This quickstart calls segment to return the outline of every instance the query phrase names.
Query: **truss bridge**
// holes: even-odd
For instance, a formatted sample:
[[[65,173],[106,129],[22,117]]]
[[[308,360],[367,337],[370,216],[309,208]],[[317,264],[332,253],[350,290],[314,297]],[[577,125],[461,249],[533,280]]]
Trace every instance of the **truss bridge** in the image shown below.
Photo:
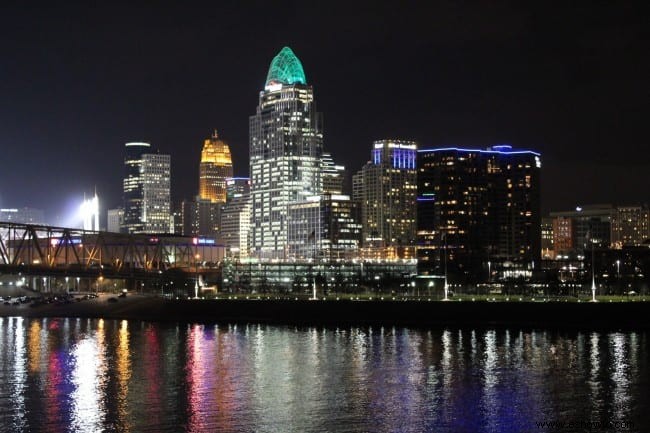
[[[197,275],[214,271],[223,258],[224,248],[216,244],[214,239],[180,236],[165,234],[158,235],[126,234],[6,222],[0,222],[0,274],[47,277],[92,278],[118,279],[143,281],[167,279],[171,272],[175,275]]]

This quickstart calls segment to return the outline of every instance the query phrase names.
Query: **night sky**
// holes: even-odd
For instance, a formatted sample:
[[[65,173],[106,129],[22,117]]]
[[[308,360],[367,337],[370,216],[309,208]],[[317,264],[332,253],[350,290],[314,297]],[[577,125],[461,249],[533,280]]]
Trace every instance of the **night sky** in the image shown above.
[[[542,152],[542,198],[544,211],[572,209],[578,204],[601,203],[633,204],[649,201],[650,154],[647,150],[650,107],[648,23],[642,2],[539,2],[487,2],[359,3],[311,2],[214,2],[209,6],[168,5],[154,0],[127,6],[82,4],[66,6],[0,5],[0,207],[42,207],[50,224],[67,225],[80,200],[96,188],[104,209],[120,205],[124,142],[145,140],[172,157],[172,200],[194,197],[198,187],[198,164],[203,141],[216,128],[232,148],[236,175],[248,176],[248,117],[254,114],[272,56],[287,44],[301,60],[325,123],[325,148],[352,173],[368,161],[372,140],[386,138],[416,139],[422,148],[455,145],[480,148],[503,143]]]

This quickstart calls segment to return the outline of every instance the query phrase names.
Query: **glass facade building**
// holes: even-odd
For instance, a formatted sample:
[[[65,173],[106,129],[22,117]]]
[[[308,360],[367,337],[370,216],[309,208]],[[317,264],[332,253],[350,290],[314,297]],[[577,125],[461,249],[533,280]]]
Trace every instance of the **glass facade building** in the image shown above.
[[[227,203],[222,207],[221,218],[221,225],[220,240],[226,248],[226,253],[229,257],[238,258],[243,258],[248,257],[248,243],[250,219],[250,182],[249,178],[238,177],[227,179]]]
[[[517,151],[506,145],[490,147],[486,150],[454,148],[424,149],[418,151],[418,257],[421,273],[442,274],[446,262],[450,272],[475,280],[489,279],[488,273],[507,267],[527,270],[528,274],[540,263],[541,251],[540,178],[541,161],[539,153],[531,151]]]
[[[171,204],[170,179],[171,175],[170,156],[151,152],[150,143],[133,142],[126,143],[125,168],[125,176],[123,182],[124,217],[122,231],[128,233],[168,233],[172,232],[170,220]]]
[[[380,140],[374,142],[370,161],[353,177],[353,199],[360,204],[364,247],[382,247],[414,245],[416,238],[416,217],[417,173],[416,166],[417,146],[415,142],[402,140]]]
[[[307,197],[321,194],[322,188],[321,172],[322,142],[322,115],[316,111],[312,87],[308,85],[300,62],[290,48],[284,47],[271,63],[264,89],[260,94],[256,114],[249,118],[250,181],[251,210],[250,229],[250,252],[254,257],[287,259],[287,210],[290,203],[305,201]]]

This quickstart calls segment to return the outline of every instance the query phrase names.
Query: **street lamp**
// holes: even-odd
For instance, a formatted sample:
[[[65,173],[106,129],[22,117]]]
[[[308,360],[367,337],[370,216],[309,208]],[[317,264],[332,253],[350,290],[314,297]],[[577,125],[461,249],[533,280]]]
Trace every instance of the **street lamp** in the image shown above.
[[[616,260],[617,270],[617,279],[620,280],[620,259],[618,259]]]
[[[594,244],[593,239],[591,240],[592,246],[592,252],[591,256],[592,260],[592,284],[591,288],[592,294],[592,302],[597,302],[596,297],[595,298],[596,293],[595,274],[595,259]]]
[[[447,265],[447,243],[446,236],[447,235],[443,234],[444,240],[444,297],[443,301],[448,301],[448,284]]]
[[[195,286],[195,299],[198,299],[199,278],[198,264],[199,262],[200,256],[201,255],[197,254],[195,256],[195,269],[196,273]]]
[[[491,261],[489,261],[487,262],[488,268],[488,283],[490,282],[491,278]]]

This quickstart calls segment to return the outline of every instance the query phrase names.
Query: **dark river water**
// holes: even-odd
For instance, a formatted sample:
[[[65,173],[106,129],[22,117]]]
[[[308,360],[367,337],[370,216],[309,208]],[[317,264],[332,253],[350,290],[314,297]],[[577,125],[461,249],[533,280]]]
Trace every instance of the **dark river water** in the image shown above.
[[[650,431],[650,398],[648,336],[646,332],[592,332],[515,329],[416,329],[397,327],[350,327],[332,328],[255,325],[173,325],[113,320],[0,318],[0,432],[450,432],[454,432]]]

